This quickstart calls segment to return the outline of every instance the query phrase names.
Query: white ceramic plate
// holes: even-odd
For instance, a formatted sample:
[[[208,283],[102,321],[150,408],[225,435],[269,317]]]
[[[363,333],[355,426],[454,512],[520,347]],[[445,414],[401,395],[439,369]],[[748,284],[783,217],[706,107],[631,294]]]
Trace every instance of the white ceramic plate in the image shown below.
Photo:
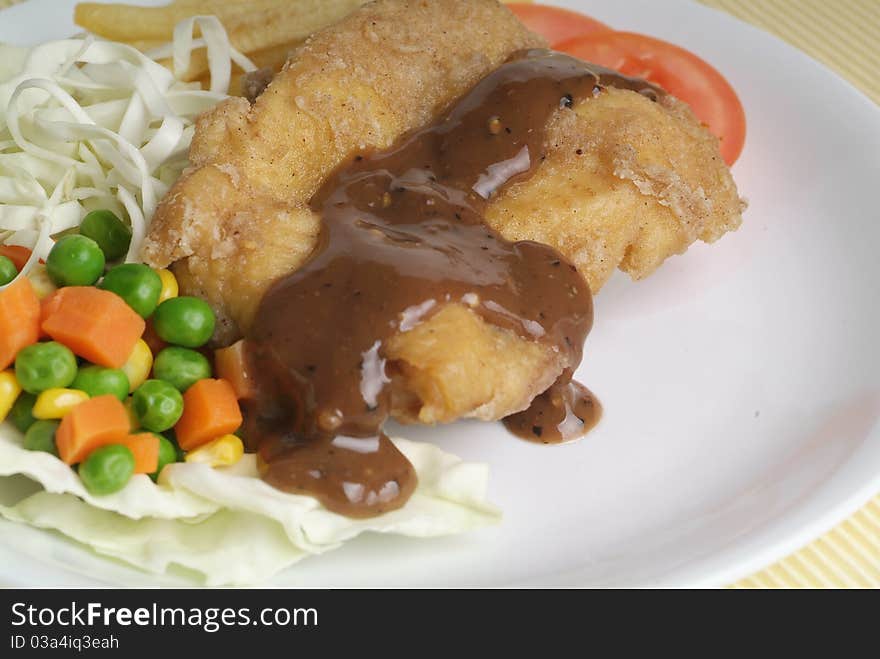
[[[728,16],[682,0],[557,0],[557,4],[582,10],[615,27],[655,35],[695,51],[723,72],[740,94],[748,117],[748,141],[733,173],[750,204],[742,229],[711,246],[700,245],[673,259],[647,281],[635,285],[619,275],[598,295],[596,325],[588,341],[580,377],[600,396],[606,411],[600,426],[579,444],[548,448],[514,440],[499,425],[466,423],[405,433],[412,438],[434,441],[469,459],[492,464],[492,495],[507,515],[502,526],[462,537],[430,541],[365,536],[336,552],[303,562],[274,580],[277,585],[336,586],[441,585],[715,586],[732,582],[792,552],[856,510],[880,488],[880,259],[880,213],[877,200],[880,168],[880,110],[851,86],[793,48]],[[170,578],[158,579],[96,557],[50,534],[6,523],[0,531],[0,582],[27,585],[74,585],[182,583]],[[23,43],[71,34],[73,0],[33,0],[0,14],[0,39]]]

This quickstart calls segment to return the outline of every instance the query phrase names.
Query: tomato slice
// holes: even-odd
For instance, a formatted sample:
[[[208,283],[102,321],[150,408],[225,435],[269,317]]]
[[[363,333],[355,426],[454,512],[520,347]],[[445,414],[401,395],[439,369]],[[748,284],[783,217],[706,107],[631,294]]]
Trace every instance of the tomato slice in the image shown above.
[[[507,3],[506,5],[529,29],[545,38],[555,48],[558,43],[574,37],[610,31],[608,26],[590,17],[570,10],[537,4],[525,3]]]
[[[670,93],[690,105],[695,115],[721,140],[720,151],[726,163],[731,166],[740,155],[745,141],[746,127],[745,113],[736,93],[723,76],[712,66],[691,52],[667,42],[643,35],[625,32],[608,32],[574,38],[559,44],[555,48],[584,60],[617,70],[625,75],[644,78],[662,87]]]
[[[20,272],[31,255],[31,250],[23,246],[9,245],[0,245],[0,255],[7,257],[12,261],[18,271]]]

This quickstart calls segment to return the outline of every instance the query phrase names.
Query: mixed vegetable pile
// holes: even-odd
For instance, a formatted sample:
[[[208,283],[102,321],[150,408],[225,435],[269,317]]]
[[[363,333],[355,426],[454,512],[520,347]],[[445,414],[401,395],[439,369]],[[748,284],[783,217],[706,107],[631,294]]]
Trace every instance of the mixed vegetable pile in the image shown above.
[[[82,482],[93,495],[111,494],[123,488],[134,474],[146,474],[155,480],[165,465],[178,461],[199,462],[215,466],[234,464],[243,454],[243,442],[235,434],[243,422],[238,400],[244,391],[241,344],[216,352],[219,371],[230,379],[214,378],[214,354],[204,347],[213,334],[216,319],[209,305],[199,298],[180,296],[174,274],[139,263],[115,263],[128,252],[132,232],[111,210],[96,210],[84,217],[78,233],[69,233],[57,240],[45,260],[23,277],[15,278],[31,255],[25,247],[0,245],[0,286],[10,284],[0,290],[0,422],[8,418],[24,435],[24,449],[49,452],[77,469]]]
[[[0,421],[8,420],[25,434],[24,448],[52,453],[75,469],[91,494],[109,494],[122,489],[134,474],[148,474],[155,480],[166,464],[182,460],[220,465],[234,463],[243,453],[242,440],[233,434],[243,422],[235,391],[227,380],[215,379],[214,354],[204,347],[214,329],[215,317],[204,300],[179,296],[174,274],[135,262],[156,204],[185,167],[196,116],[226,98],[233,62],[247,72],[255,66],[230,45],[225,29],[215,16],[198,16],[179,23],[168,47],[174,58],[173,72],[129,45],[96,39],[91,35],[21,48],[0,44]],[[203,48],[211,76],[210,89],[180,80],[194,50]],[[220,361],[228,368],[241,368],[239,346]],[[232,380],[241,383],[241,373],[233,373]]]

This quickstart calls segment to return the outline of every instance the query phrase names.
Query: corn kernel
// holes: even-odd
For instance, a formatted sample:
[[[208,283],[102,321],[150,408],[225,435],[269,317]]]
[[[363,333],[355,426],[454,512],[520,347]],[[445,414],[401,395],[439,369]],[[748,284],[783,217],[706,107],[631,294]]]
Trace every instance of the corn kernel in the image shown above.
[[[4,420],[9,413],[15,402],[21,392],[21,388],[12,370],[0,372],[0,423]]]
[[[89,399],[88,393],[78,390],[63,388],[49,388],[38,395],[31,414],[38,419],[61,419],[73,408]]]
[[[42,299],[46,297],[57,289],[54,283],[48,275],[45,264],[39,263],[33,266],[27,275],[38,298]]]
[[[159,304],[170,298],[177,297],[179,292],[178,282],[172,272],[166,269],[159,269],[154,271],[160,276],[162,284],[159,300]]]
[[[234,464],[240,460],[244,453],[244,449],[241,438],[230,434],[211,441],[192,451],[187,452],[184,459],[189,463],[199,463],[206,464],[212,467],[227,466]]]
[[[131,431],[132,433],[141,428],[139,419],[133,409],[132,402],[132,398],[129,396],[123,403],[123,405],[129,418]]]
[[[133,392],[136,389],[148,378],[153,364],[153,356],[148,345],[143,339],[139,339],[135,345],[130,356],[126,362],[121,368],[128,378],[130,386],[129,393]]]

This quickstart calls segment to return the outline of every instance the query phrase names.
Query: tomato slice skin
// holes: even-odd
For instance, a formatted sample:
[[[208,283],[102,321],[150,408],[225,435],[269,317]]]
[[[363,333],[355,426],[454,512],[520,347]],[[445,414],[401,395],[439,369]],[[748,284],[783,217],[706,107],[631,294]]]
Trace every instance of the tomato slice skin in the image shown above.
[[[604,32],[610,32],[612,28],[590,17],[571,10],[531,3],[506,3],[506,5],[526,27],[547,39],[555,50],[557,43],[576,37]]]
[[[7,257],[12,261],[18,271],[20,272],[31,255],[31,250],[25,247],[13,245],[0,245],[0,255]]]
[[[734,89],[716,69],[693,53],[671,43],[636,33],[622,32],[607,32],[577,37],[558,44],[555,49],[596,64],[617,70],[625,75],[644,78],[662,87],[671,94],[690,105],[694,113],[720,140],[720,153],[727,164],[732,165],[740,155],[745,142],[746,122],[744,110]]]

